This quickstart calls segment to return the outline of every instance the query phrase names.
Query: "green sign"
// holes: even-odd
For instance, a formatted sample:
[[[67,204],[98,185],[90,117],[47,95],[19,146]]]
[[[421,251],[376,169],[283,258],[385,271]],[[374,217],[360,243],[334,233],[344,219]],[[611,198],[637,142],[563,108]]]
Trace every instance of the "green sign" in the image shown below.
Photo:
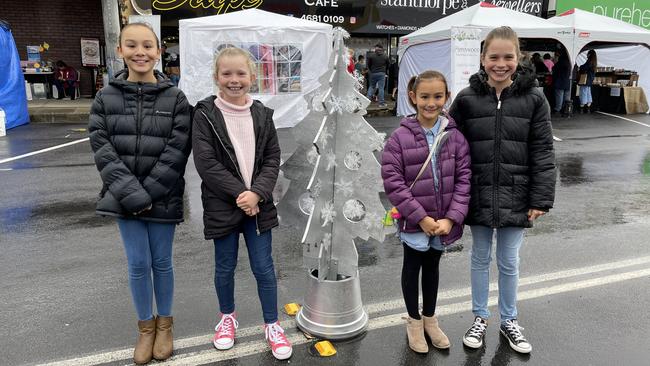
[[[646,0],[557,0],[556,5],[556,14],[558,15],[570,9],[577,8],[624,21],[650,30],[650,1]]]

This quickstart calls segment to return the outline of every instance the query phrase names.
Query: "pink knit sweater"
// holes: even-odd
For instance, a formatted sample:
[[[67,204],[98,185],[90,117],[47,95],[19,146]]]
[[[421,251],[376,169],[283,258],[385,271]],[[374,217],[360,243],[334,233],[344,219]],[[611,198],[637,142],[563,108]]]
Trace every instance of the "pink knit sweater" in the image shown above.
[[[214,103],[220,109],[223,115],[229,137],[233,145],[240,170],[244,180],[245,186],[250,189],[254,166],[255,150],[255,137],[252,116],[250,110],[253,101],[251,97],[247,95],[245,104],[240,106],[229,103],[222,99],[222,95],[220,91]]]

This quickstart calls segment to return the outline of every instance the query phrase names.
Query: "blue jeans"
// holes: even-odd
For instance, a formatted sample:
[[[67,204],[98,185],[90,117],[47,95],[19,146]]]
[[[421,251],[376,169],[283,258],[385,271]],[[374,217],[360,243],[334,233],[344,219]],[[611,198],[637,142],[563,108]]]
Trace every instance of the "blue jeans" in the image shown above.
[[[153,293],[155,293],[156,307],[160,316],[171,316],[173,299],[174,283],[174,278],[172,256],[172,246],[176,224],[165,224],[136,220],[117,219],[118,225],[124,245],[128,263],[129,283],[133,300],[139,320],[148,320],[153,319]],[[152,272],[153,274],[153,289],[152,286]]]
[[[262,308],[264,323],[275,323],[278,319],[277,308],[277,284],[272,255],[272,240],[271,229],[257,235],[255,217],[247,217],[237,230],[223,237],[214,240],[215,252],[215,272],[214,283],[221,313],[228,314],[235,311],[234,292],[234,273],[237,265],[239,244],[239,232],[243,233],[247,248],[251,268],[257,282],[257,289]]]
[[[372,98],[374,95],[375,89],[378,89],[378,103],[385,103],[384,94],[384,90],[385,84],[386,74],[382,72],[377,73],[371,73],[369,79],[369,83],[367,96],[372,102]]]
[[[524,228],[516,227],[508,227],[496,229],[484,226],[474,225],[471,229],[473,242],[471,253],[472,310],[475,316],[479,316],[485,319],[489,318],[490,314],[488,307],[489,285],[489,270],[491,259],[492,242],[494,231],[496,231],[497,243],[496,247],[497,267],[499,272],[498,279],[498,305],[501,322],[517,318],[517,309],[516,304],[519,273],[519,250],[522,244],[524,236]]]
[[[564,102],[566,101],[571,102],[570,89],[556,89],[554,90],[555,98],[555,105],[554,110],[559,113],[562,109]]]
[[[581,106],[585,106],[585,105],[589,106],[593,103],[591,91],[591,86],[580,86],[580,95],[579,97]]]

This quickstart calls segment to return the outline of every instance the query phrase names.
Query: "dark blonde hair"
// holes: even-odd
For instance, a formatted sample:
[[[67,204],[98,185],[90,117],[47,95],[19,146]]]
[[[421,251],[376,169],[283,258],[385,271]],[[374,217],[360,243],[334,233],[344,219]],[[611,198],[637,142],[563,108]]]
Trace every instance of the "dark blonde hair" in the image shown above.
[[[216,80],[218,73],[218,69],[220,60],[224,57],[235,57],[240,56],[245,58],[251,74],[252,76],[256,76],[256,71],[255,64],[250,53],[243,49],[234,46],[224,48],[219,52],[215,59],[214,64],[214,76]]]
[[[409,92],[417,93],[417,89],[421,81],[426,80],[438,80],[442,81],[445,85],[445,93],[448,97],[449,93],[449,88],[445,76],[441,73],[437,71],[431,70],[426,70],[418,75],[413,77],[409,80],[407,88]],[[409,96],[408,100],[411,106],[415,108],[418,106],[414,103]]]
[[[500,39],[507,40],[511,41],[514,45],[517,59],[521,59],[522,55],[520,49],[520,45],[518,36],[515,31],[511,28],[507,26],[501,26],[490,31],[487,36],[486,36],[481,54],[481,58],[484,58],[487,50],[491,42],[495,39]]]
[[[156,42],[157,49],[160,49],[160,42],[153,28],[149,23],[143,22],[133,22],[135,23],[130,23],[124,26],[120,32],[118,39],[118,44],[121,48],[121,43],[123,32],[128,28],[135,26],[139,26],[144,27],[151,31],[153,35]]]

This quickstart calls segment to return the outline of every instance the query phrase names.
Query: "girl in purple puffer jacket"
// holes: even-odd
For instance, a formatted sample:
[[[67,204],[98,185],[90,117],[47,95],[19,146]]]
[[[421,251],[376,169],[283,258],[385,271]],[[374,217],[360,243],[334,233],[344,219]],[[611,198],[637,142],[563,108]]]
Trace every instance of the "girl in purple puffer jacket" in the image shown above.
[[[450,348],[450,342],[438,325],[438,320],[435,316],[439,277],[439,261],[445,245],[451,244],[462,236],[464,219],[468,211],[471,177],[469,147],[467,141],[456,127],[455,122],[442,110],[450,95],[444,75],[435,71],[426,71],[408,81],[409,101],[417,110],[417,114],[406,117],[401,121],[400,127],[393,132],[384,149],[382,157],[382,175],[385,190],[391,203],[396,207],[401,216],[398,222],[401,240],[404,248],[404,257],[401,279],[402,290],[409,317],[407,321],[407,332],[410,349],[423,354],[429,351],[424,334],[428,335],[434,347],[441,349]],[[423,310],[420,317],[418,305],[420,267],[422,271]]]

